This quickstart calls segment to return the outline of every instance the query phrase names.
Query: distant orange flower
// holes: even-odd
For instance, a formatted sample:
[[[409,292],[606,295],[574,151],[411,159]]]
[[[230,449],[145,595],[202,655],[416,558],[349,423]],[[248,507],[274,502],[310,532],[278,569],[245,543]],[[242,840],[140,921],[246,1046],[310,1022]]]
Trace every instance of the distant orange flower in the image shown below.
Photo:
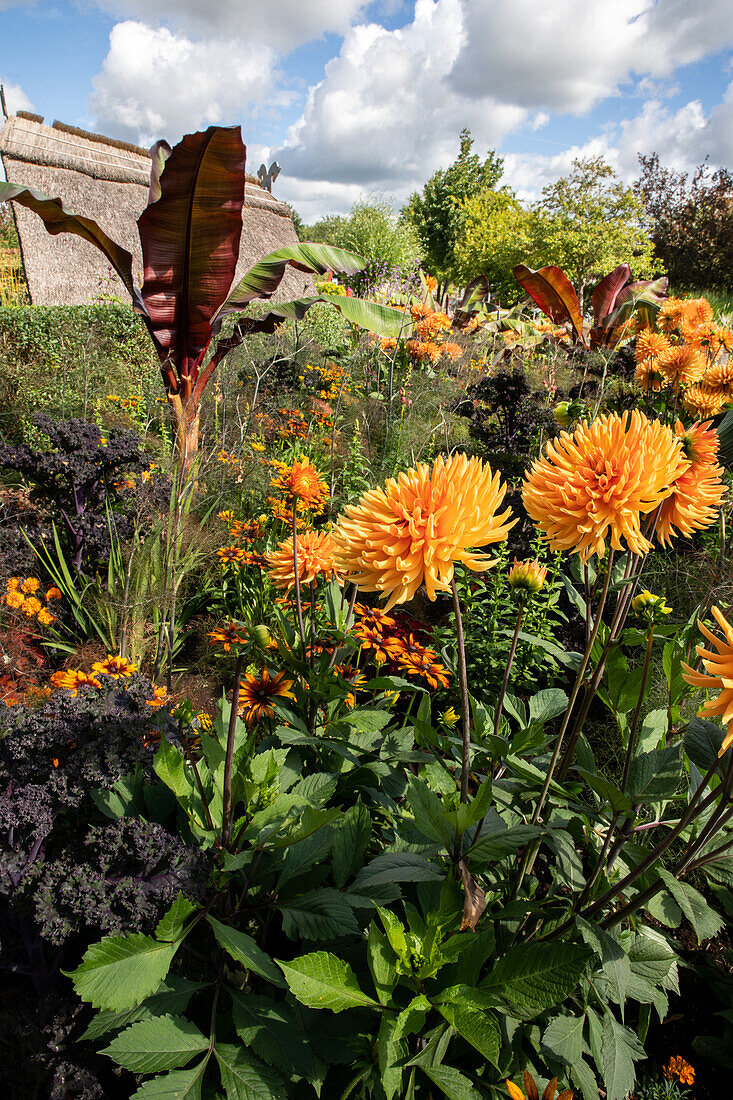
[[[40,581],[34,577],[30,577],[23,581],[23,582],[20,586],[21,591],[27,594],[34,594],[40,587]]]
[[[239,693],[239,713],[243,714],[246,724],[251,725],[263,718],[268,718],[274,716],[274,707],[271,702],[275,698],[296,698],[291,691],[294,681],[285,679],[285,672],[280,672],[271,678],[268,668],[263,668],[259,677],[249,674],[244,677]]]
[[[710,422],[692,424],[687,430],[679,419],[675,426],[675,432],[682,442],[683,451],[690,464],[673,483],[672,492],[662,503],[657,521],[656,536],[662,545],[668,545],[677,534],[687,537],[694,531],[704,529],[716,520],[719,504],[728,489],[722,481],[724,470],[717,462],[719,439],[717,433]]]
[[[219,559],[220,563],[224,566],[235,564],[244,564],[245,552],[241,547],[235,546],[228,546],[217,549],[216,553]]]
[[[62,593],[56,586],[51,586],[46,593],[46,600],[57,599],[62,599]]]
[[[690,385],[683,394],[683,405],[693,415],[700,417],[708,417],[715,416],[728,403],[729,397],[727,390],[713,389],[703,385]]]
[[[7,591],[14,591],[18,589],[21,583],[19,577],[12,577],[8,579],[6,586]]]
[[[146,704],[153,709],[157,709],[163,707],[168,701],[168,694],[166,688],[163,686],[157,686],[153,685],[153,698],[145,700]]]
[[[727,729],[719,754],[720,758],[727,750],[733,741],[733,629],[719,609],[714,605],[710,611],[723,632],[724,638],[720,639],[707,628],[703,622],[698,621],[698,629],[715,648],[716,652],[712,652],[701,646],[696,647],[697,656],[701,658],[705,673],[697,671],[683,662],[683,678],[688,684],[708,690],[719,690],[720,694],[714,699],[706,701],[698,714],[705,717],[720,716]]]
[[[381,632],[387,629],[393,629],[396,625],[396,620],[384,610],[377,608],[368,607],[360,603],[354,603],[354,612],[361,626],[370,626]]]
[[[334,561],[336,547],[331,534],[309,530],[299,535],[297,543],[299,580],[302,585],[311,584],[321,575],[330,581],[338,573]],[[294,585],[294,565],[293,542],[292,537],[279,542],[277,550],[265,556],[271,579],[276,586],[289,592]]]
[[[635,379],[640,388],[646,392],[657,392],[661,390],[666,381],[659,369],[656,359],[649,357],[636,364]]]
[[[37,620],[41,625],[46,626],[50,625],[54,620],[55,617],[45,608],[41,608],[37,613]]]
[[[379,591],[389,598],[385,610],[411,599],[424,582],[429,600],[435,600],[437,592],[449,591],[456,561],[476,571],[486,570],[496,560],[470,550],[504,540],[513,524],[505,522],[511,514],[510,508],[497,515],[506,493],[506,487],[488,465],[462,454],[456,454],[447,459],[439,456],[431,468],[423,463],[388,480],[384,488],[367,491],[356,505],[348,505],[333,534],[339,564],[361,591]]]
[[[526,509],[553,549],[576,551],[584,562],[596,554],[603,557],[607,537],[613,549],[623,550],[622,537],[634,553],[641,554],[651,549],[651,543],[641,534],[640,517],[652,511],[672,492],[672,485],[688,466],[681,444],[669,428],[656,421],[651,421],[637,409],[630,414],[611,414],[596,418],[592,423],[582,422],[572,435],[566,432],[547,444],[545,456],[535,461],[525,478],[522,496]]]
[[[693,1067],[681,1056],[672,1056],[663,1071],[665,1077],[669,1080],[677,1079],[683,1084],[694,1085],[695,1077],[695,1072]]]
[[[352,631],[353,637],[360,641],[362,649],[367,651],[372,650],[374,659],[379,665],[385,663],[390,656],[384,636],[380,627],[367,622],[357,624]]]
[[[138,666],[129,661],[120,655],[108,655],[104,661],[96,662],[92,665],[92,673],[109,676],[114,679],[126,678],[138,671]]]
[[[41,611],[43,604],[36,598],[32,596],[27,598],[26,598],[22,606],[24,614],[28,617],[33,617]]]
[[[67,670],[54,673],[50,678],[51,683],[54,687],[69,690],[72,696],[77,696],[79,687],[89,686],[97,688],[101,688],[101,683],[96,677],[81,670]]]
[[[7,606],[13,609],[19,609],[23,606],[25,599],[22,593],[16,590],[10,590],[5,595],[4,599]]]
[[[460,345],[454,342],[444,342],[440,347],[443,355],[448,357],[452,360],[455,361],[461,358],[463,354],[463,350]]]

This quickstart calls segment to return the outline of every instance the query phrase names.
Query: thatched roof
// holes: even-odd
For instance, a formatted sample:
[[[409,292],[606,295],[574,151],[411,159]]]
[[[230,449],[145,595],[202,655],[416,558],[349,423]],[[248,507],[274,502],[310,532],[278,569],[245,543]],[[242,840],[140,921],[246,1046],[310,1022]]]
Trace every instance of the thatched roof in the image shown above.
[[[147,202],[150,157],[143,149],[58,123],[46,125],[37,117],[21,112],[9,118],[0,132],[0,152],[7,180],[63,199],[67,208],[95,219],[108,235],[132,253],[135,278],[142,282],[142,259],[136,222]],[[70,234],[51,236],[35,213],[13,204],[31,301],[35,304],[77,304],[105,293],[127,298],[124,288],[116,273],[93,246]],[[298,242],[288,208],[247,176],[243,228],[237,277],[272,250]],[[311,277],[289,268],[275,298],[281,300],[300,296],[312,289]]]

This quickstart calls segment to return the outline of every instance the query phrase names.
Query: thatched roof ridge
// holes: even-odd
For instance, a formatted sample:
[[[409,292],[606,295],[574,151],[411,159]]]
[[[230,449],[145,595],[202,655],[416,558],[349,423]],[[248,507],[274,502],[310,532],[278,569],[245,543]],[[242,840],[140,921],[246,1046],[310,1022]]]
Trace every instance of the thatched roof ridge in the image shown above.
[[[132,253],[135,280],[142,280],[142,259],[136,222],[147,203],[150,166],[149,153],[66,126],[48,126],[18,114],[8,118],[0,132],[0,152],[7,179],[53,196],[61,196],[68,208],[91,217],[115,240]],[[31,211],[14,203],[14,210],[31,301],[36,304],[78,304],[104,292],[126,296],[121,283],[104,259],[91,244],[70,235],[49,236],[39,218]],[[288,207],[246,176],[243,228],[236,278],[240,279],[251,266],[269,252],[298,242]],[[274,299],[294,298],[313,291],[310,277],[289,267]]]
[[[149,157],[149,150],[141,146],[116,139],[112,139],[105,136],[66,124],[56,119],[52,124],[52,128],[73,135],[84,138],[90,141],[135,153],[144,157]]]

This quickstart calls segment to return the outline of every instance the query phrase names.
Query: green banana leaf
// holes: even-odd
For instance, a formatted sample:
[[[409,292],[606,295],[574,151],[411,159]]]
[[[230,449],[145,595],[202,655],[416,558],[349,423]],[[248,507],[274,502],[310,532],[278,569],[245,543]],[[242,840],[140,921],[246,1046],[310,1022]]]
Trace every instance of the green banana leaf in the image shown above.
[[[253,332],[271,333],[283,320],[301,320],[312,306],[318,303],[326,303],[339,311],[345,320],[377,335],[384,337],[408,338],[412,330],[412,321],[403,311],[364,299],[342,296],[318,295],[286,302],[280,302],[262,318],[240,317],[237,327],[242,333]]]

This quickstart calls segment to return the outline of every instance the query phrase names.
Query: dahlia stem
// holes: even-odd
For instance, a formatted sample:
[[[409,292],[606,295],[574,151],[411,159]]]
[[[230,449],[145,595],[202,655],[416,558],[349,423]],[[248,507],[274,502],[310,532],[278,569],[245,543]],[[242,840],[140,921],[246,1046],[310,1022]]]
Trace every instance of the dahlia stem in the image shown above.
[[[451,582],[456,624],[457,652],[462,711],[462,753],[461,776],[460,801],[464,804],[468,799],[468,787],[470,772],[470,745],[471,723],[464,636],[460,602],[454,575]]]
[[[244,652],[239,652],[237,659],[235,669],[228,728],[223,787],[222,826],[222,847],[228,847],[231,837],[231,815],[232,775],[234,748],[241,681],[241,677],[245,656]]]
[[[524,605],[520,604],[514,632],[502,683],[496,707],[494,723],[494,736],[498,735],[504,700],[518,643],[518,638],[524,611]]]
[[[293,553],[294,581],[297,615],[300,636],[304,655],[306,648],[306,639],[302,609],[302,599],[299,573],[298,554],[297,531],[297,501],[293,500],[293,518],[292,522],[293,540]]]

